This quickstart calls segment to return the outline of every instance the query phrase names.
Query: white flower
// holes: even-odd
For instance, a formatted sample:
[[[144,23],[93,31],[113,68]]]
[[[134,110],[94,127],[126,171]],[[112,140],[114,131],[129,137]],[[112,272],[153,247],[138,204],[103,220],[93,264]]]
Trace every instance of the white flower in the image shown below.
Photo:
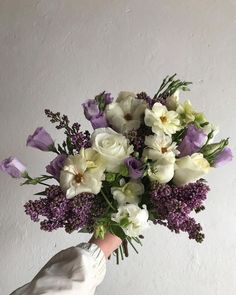
[[[166,106],[168,110],[171,110],[176,111],[177,108],[179,104],[179,92],[180,92],[178,88],[172,95],[166,98]]]
[[[135,94],[130,92],[120,92],[120,93],[116,101],[110,104],[108,104],[105,111],[107,119],[114,129],[122,133],[129,131],[133,129],[139,129],[143,115],[146,108],[146,104],[141,100],[136,98]]]
[[[101,156],[105,163],[106,170],[110,172],[118,172],[120,166],[124,161],[133,151],[133,146],[129,144],[127,138],[121,134],[116,132],[110,128],[97,128],[91,136],[92,145],[93,149],[97,151]]]
[[[150,222],[148,220],[149,215],[145,205],[143,205],[143,209],[141,209],[138,205],[134,204],[126,204],[128,205],[123,205],[118,208],[118,212],[113,214],[111,219],[116,222],[119,223],[126,235],[131,237],[135,237],[141,234],[144,230],[150,226]]]
[[[179,186],[187,184],[191,182],[193,182],[199,179],[207,173],[209,172],[210,166],[209,162],[203,157],[203,154],[199,153],[195,153],[190,156],[183,157],[178,159],[176,159],[175,171],[173,180],[175,184]]]
[[[176,111],[180,116],[181,120],[186,124],[190,123],[195,121],[196,112],[193,108],[191,102],[188,100],[186,100],[183,104],[179,104],[176,110]]]
[[[146,125],[152,127],[152,131],[155,133],[159,132],[157,131],[162,131],[168,135],[174,134],[174,133],[180,129],[180,122],[178,113],[174,111],[168,111],[166,107],[166,106],[163,105],[159,103],[155,103],[153,106],[152,110],[148,109],[145,110],[145,116],[144,120]]]
[[[145,148],[143,153],[143,157],[147,157],[149,159],[155,160],[163,158],[175,158],[175,157],[179,152],[177,149],[176,143],[172,142],[172,138],[170,136],[166,135],[161,131],[159,131],[154,135],[146,136],[145,139],[145,143],[147,147],[148,148]]]
[[[71,198],[83,192],[87,192],[97,194],[99,193],[102,185],[102,180],[104,180],[104,172],[105,168],[100,156],[96,151],[91,148],[85,149],[82,148],[79,154],[75,155],[69,155],[65,162],[64,166],[60,174],[60,185],[65,192],[67,197]]]
[[[144,188],[143,184],[139,181],[129,181],[129,182],[120,187],[113,187],[111,188],[111,192],[113,196],[114,199],[120,204],[130,203],[134,204],[134,203],[138,204],[139,203],[141,199],[140,197],[144,192]]]
[[[169,159],[163,158],[161,159],[156,161],[150,164],[150,166],[147,171],[149,177],[151,181],[156,181],[160,183],[166,183],[170,181],[173,178],[174,174],[174,165],[175,159],[171,158]]]

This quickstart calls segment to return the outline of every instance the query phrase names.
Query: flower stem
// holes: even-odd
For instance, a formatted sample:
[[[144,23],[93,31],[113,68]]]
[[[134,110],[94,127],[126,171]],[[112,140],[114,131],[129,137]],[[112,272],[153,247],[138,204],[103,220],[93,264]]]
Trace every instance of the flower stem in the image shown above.
[[[104,192],[103,191],[102,189],[101,192],[104,198],[110,207],[115,211],[116,211],[116,210],[108,199]]]

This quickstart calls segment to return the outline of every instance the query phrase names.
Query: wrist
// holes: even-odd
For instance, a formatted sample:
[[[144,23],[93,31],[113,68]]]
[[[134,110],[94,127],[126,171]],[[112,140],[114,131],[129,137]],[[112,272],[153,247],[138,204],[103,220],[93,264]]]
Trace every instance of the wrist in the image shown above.
[[[99,238],[95,238],[94,234],[89,241],[89,243],[91,243],[96,244],[103,252],[106,258],[110,256],[113,251],[114,251],[121,245],[122,241],[120,238],[114,235],[109,232],[107,232],[104,237],[104,239]]]

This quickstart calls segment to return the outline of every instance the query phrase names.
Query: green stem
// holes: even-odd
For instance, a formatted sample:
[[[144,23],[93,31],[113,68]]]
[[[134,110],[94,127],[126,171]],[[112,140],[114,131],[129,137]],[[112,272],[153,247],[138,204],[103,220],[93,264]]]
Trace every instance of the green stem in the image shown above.
[[[116,210],[108,199],[106,195],[105,194],[101,188],[101,192],[104,198],[110,207],[115,211],[116,211]]]

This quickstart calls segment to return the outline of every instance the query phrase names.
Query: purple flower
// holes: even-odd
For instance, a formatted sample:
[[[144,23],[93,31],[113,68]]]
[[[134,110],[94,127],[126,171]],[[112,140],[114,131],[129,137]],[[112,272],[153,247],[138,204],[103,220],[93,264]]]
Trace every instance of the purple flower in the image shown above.
[[[207,137],[207,136],[203,131],[202,129],[198,128],[193,124],[189,124],[187,128],[187,130],[185,136],[182,141],[178,147],[178,149],[180,152],[179,157],[183,157],[188,155],[192,155],[194,153],[199,151],[205,142]]]
[[[14,178],[20,178],[22,177],[25,172],[26,174],[26,168],[17,158],[13,157],[10,157],[4,160],[0,163],[0,170],[7,173]]]
[[[231,161],[232,161],[233,155],[231,149],[229,147],[225,147],[222,151],[219,152],[214,160],[213,167],[217,167],[216,168],[224,165]]]
[[[92,125],[93,128],[95,129],[104,127],[108,127],[108,123],[106,117],[104,113],[101,113],[99,116],[91,118],[90,121]]]
[[[142,177],[143,173],[142,167],[142,163],[138,160],[135,158],[130,156],[125,160],[125,164],[127,165],[129,173],[129,176],[133,179],[137,179]]]
[[[46,166],[46,171],[50,174],[57,180],[59,181],[60,176],[60,172],[64,165],[65,159],[66,159],[66,155],[60,154],[62,155],[59,155],[54,159],[50,162],[50,164]]]
[[[105,105],[112,103],[113,99],[114,99],[111,95],[111,93],[105,93],[104,95],[104,99]]]
[[[54,142],[50,135],[47,132],[43,127],[38,127],[33,134],[28,136],[27,143],[26,145],[29,146],[40,149],[40,150],[45,151],[49,151],[54,144]]]
[[[99,116],[100,114],[100,112],[99,107],[95,99],[89,99],[84,103],[82,105],[84,109],[84,114],[87,119],[90,120],[95,117]]]

